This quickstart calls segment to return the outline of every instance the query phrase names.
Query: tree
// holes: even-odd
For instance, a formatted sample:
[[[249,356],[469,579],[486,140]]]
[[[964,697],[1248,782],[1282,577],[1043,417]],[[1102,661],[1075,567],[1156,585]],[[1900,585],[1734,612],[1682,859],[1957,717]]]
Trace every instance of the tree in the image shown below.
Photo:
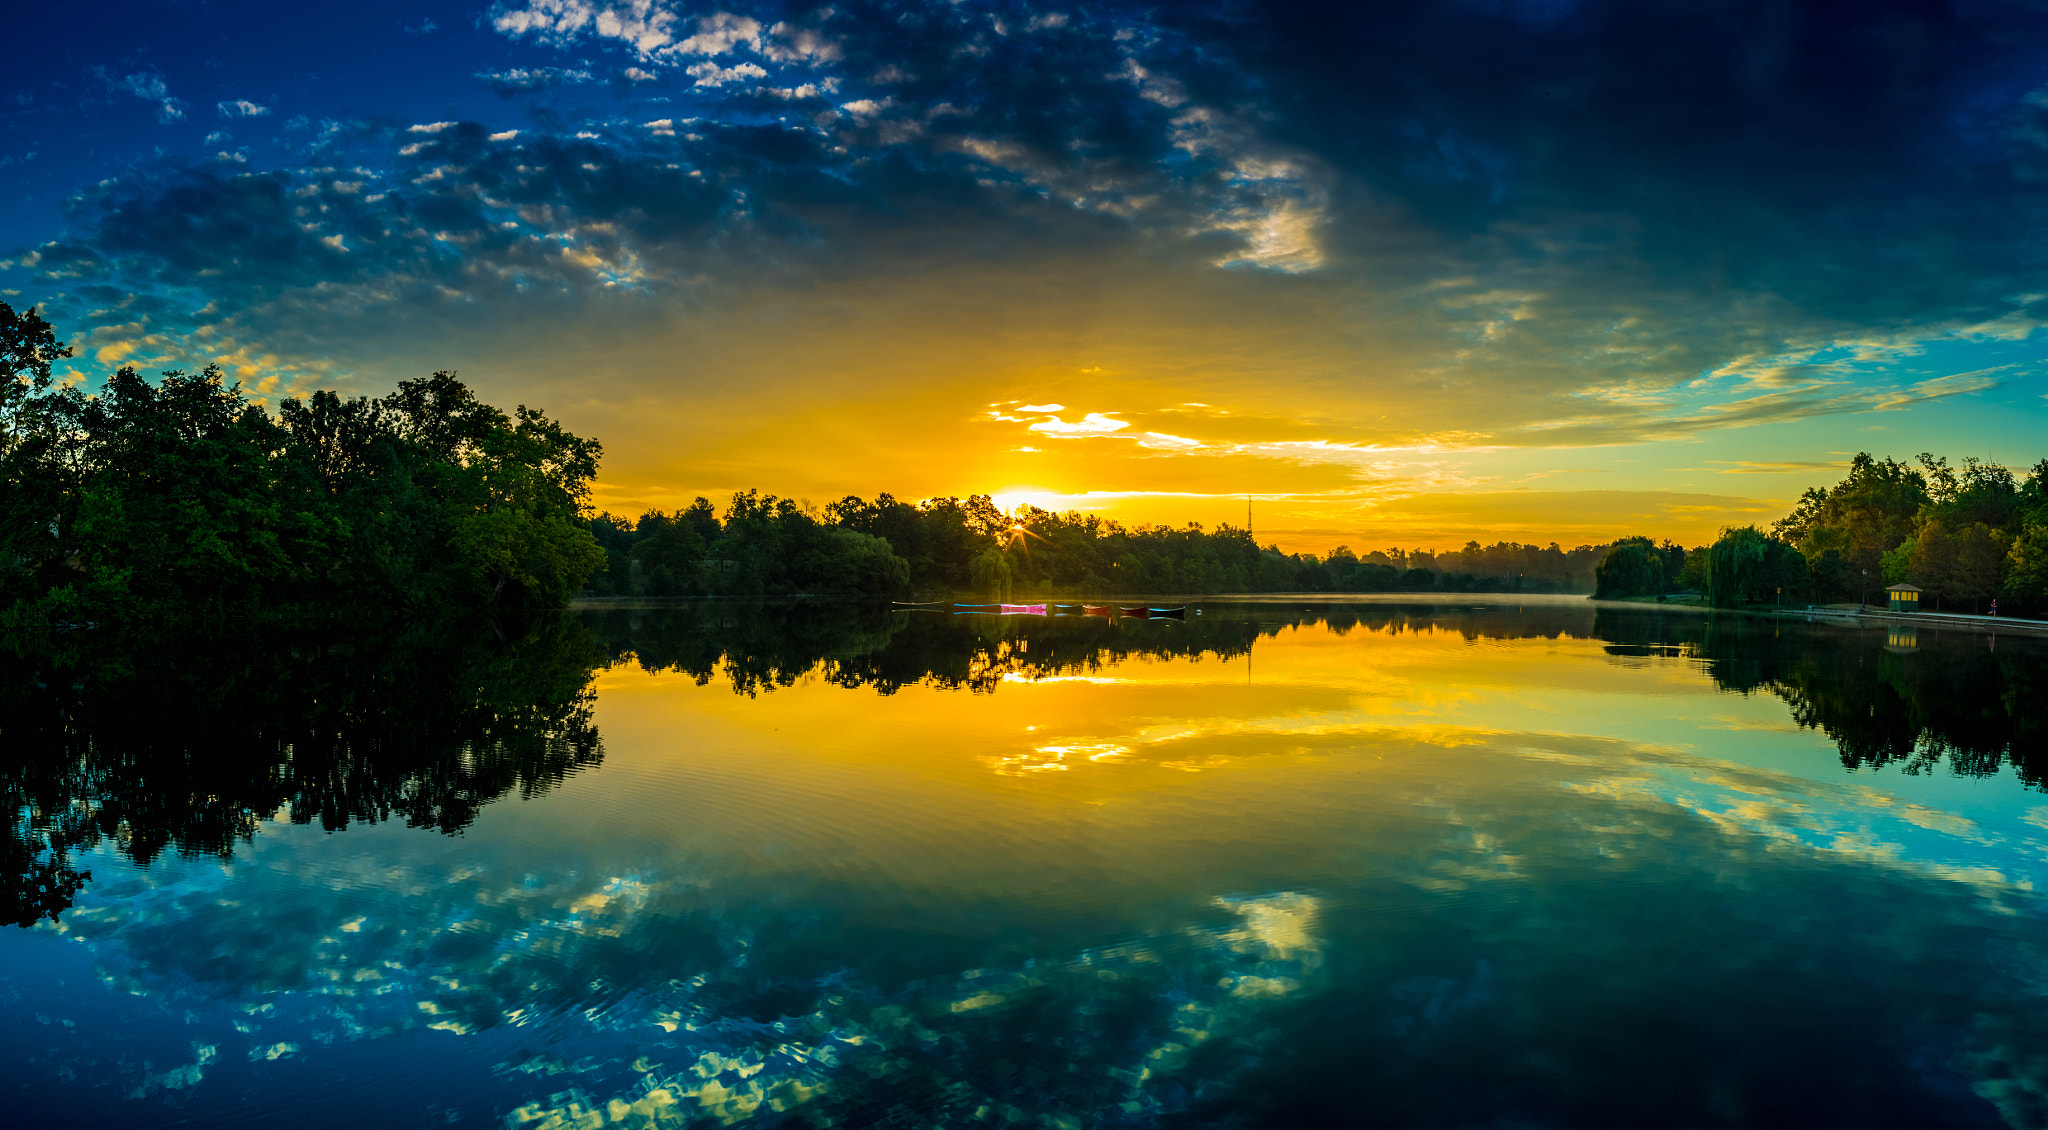
[[[1750,526],[1725,530],[1709,551],[1707,584],[1709,599],[1716,605],[1728,607],[1802,597],[1807,591],[1809,572],[1805,557],[1785,542]]]
[[[1827,549],[1818,558],[1810,559],[1811,595],[1815,600],[1824,602],[1843,599],[1850,593],[1852,585],[1852,570],[1846,557],[1839,549]]]
[[[1946,524],[1937,519],[1926,522],[1913,540],[1913,547],[1907,563],[1906,579],[1936,597],[1938,609],[1942,597],[1948,595],[1954,583],[1954,571],[1957,559],[1955,539]]]
[[[1609,549],[1596,570],[1595,598],[1610,599],[1661,594],[1665,588],[1666,557],[1649,538],[1629,538],[1617,543]]]
[[[1918,548],[1918,539],[1910,538],[1881,555],[1881,578],[1887,584],[1905,583],[1912,572],[1912,560]]]
[[[644,591],[653,596],[674,596],[699,591],[697,578],[708,547],[694,525],[656,509],[642,515],[634,527],[638,538],[630,550],[630,558],[643,582]]]
[[[1014,574],[1007,553],[999,548],[990,548],[975,556],[972,561],[970,574],[974,591],[986,594],[998,601],[1008,601],[1012,593]]]
[[[53,361],[74,356],[70,347],[56,339],[54,328],[42,317],[38,308],[33,306],[19,312],[5,302],[0,302],[0,453],[11,448],[22,425],[21,415],[51,383]]]
[[[1831,548],[1841,550],[1856,570],[1878,572],[1881,554],[1911,534],[1913,522],[1929,499],[1928,476],[1894,460],[1877,460],[1867,453],[1858,453],[1852,460],[1847,477],[1828,490],[1808,489],[1791,514],[1772,525],[1772,534],[1815,558]]]
[[[1709,553],[1708,547],[1701,546],[1687,551],[1678,586],[1682,590],[1697,593],[1705,593],[1707,586],[1706,581]]]
[[[585,520],[601,448],[524,405],[509,416],[481,401],[450,372],[406,382],[385,399],[343,398],[328,390],[285,402],[273,417],[214,366],[197,373],[169,370],[152,381],[122,368],[91,395],[80,387],[51,388],[44,376],[58,349],[46,325],[6,312],[0,345],[18,366],[0,477],[0,599],[16,624],[68,618],[288,615],[314,608],[396,609],[442,603],[560,606],[606,558]]]
[[[2007,556],[2003,592],[2009,600],[2024,607],[2037,607],[2048,600],[2048,523],[2029,522],[2011,544]]]
[[[1969,601],[1973,611],[1982,611],[1982,601],[1997,597],[2001,587],[2004,564],[2012,539],[1982,522],[1974,522],[1960,530],[1955,539],[1955,555],[1950,592],[1955,599]]]

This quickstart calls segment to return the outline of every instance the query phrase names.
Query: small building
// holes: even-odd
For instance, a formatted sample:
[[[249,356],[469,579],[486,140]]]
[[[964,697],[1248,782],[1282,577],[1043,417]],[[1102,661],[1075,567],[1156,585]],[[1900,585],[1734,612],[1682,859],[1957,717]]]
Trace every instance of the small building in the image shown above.
[[[1911,584],[1901,583],[1889,586],[1886,590],[1889,596],[1889,610],[1895,612],[1917,612],[1919,598],[1922,590]]]

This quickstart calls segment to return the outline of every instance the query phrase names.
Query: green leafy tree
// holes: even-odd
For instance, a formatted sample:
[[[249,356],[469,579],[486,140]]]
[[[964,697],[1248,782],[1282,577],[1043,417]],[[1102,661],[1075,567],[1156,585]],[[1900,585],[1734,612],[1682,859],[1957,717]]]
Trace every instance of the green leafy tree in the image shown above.
[[[1854,569],[1877,573],[1882,553],[1911,535],[1914,521],[1930,498],[1927,475],[1895,460],[1877,460],[1865,452],[1853,457],[1848,475],[1830,490],[1808,489],[1790,515],[1773,524],[1772,531],[1778,538],[1816,557],[1831,548],[1841,550]]]
[[[55,361],[73,356],[71,349],[56,338],[54,329],[34,306],[19,312],[5,302],[0,302],[0,454],[11,450],[26,425],[24,415],[32,412],[37,396],[47,390],[52,380],[52,366]]]
[[[524,405],[509,416],[482,402],[450,372],[404,383],[389,397],[344,399],[325,389],[268,413],[216,367],[145,379],[131,368],[116,371],[96,390],[50,386],[48,366],[64,350],[41,319],[0,307],[0,350],[15,371],[5,396],[6,438],[0,464],[0,581],[7,619],[20,624],[89,617],[159,618],[287,615],[351,605],[392,608],[431,604],[560,606],[606,558],[585,520],[600,447]]]
[[[976,555],[971,562],[970,579],[975,592],[986,595],[997,601],[1008,601],[1012,596],[1015,578],[1008,554],[1001,549],[992,547]]]
[[[1939,609],[1941,599],[1951,595],[1956,579],[1957,542],[1947,525],[1936,518],[1925,523],[1912,543],[1913,547],[1908,558],[1906,579],[1928,593],[1934,594]]]
[[[1910,538],[1881,555],[1881,579],[1888,585],[1906,582],[1911,574],[1913,558],[1918,548],[1918,539]]]
[[[1766,534],[1752,526],[1727,529],[1709,550],[1707,584],[1708,598],[1716,605],[1729,607],[1801,598],[1806,594],[1810,575],[1805,557],[1784,541]]]
[[[2011,544],[2008,551],[2003,591],[2006,597],[2016,605],[2036,609],[2048,602],[2048,523],[2028,522]]]
[[[1959,531],[1955,538],[1955,557],[1949,594],[1956,600],[1969,602],[1973,611],[1982,611],[1985,602],[1996,597],[2001,590],[2005,560],[2012,540],[1999,531],[1981,522],[1973,522]]]
[[[1596,571],[1595,598],[1610,599],[1661,594],[1665,589],[1666,556],[1650,538],[1630,538],[1617,543],[1606,553]]]

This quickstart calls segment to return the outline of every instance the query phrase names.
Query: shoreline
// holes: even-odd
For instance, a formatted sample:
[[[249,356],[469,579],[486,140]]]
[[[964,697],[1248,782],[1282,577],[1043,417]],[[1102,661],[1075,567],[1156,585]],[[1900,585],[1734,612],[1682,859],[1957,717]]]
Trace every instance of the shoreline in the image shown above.
[[[1833,623],[1840,626],[1899,625],[1971,631],[1986,635],[2013,634],[2048,636],[2048,621],[1956,613],[1899,613],[1866,609],[1813,609],[1796,611],[1787,610],[1779,615],[1796,616],[1809,622]]]
[[[1658,603],[1644,599],[1602,600],[1579,594],[1448,593],[1233,593],[1229,594],[1135,594],[1077,599],[1123,602],[1172,600],[1192,605],[1203,602],[1263,604],[1383,604],[1482,603],[1622,609],[1712,616],[1725,615],[1788,619],[1840,627],[1910,626],[1967,631],[1993,636],[2007,634],[2048,637],[2048,621],[1958,613],[1897,613],[1869,608],[1809,607],[1719,608],[1691,601]],[[610,596],[572,598],[565,612],[688,606],[692,604],[787,602],[848,604],[870,602],[863,598],[814,594],[784,594],[772,596],[706,596],[659,598]]]

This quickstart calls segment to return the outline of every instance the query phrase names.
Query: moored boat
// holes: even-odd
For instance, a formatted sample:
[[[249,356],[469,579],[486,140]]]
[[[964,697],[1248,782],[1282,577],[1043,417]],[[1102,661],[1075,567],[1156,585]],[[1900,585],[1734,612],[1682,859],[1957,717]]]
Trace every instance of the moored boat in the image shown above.
[[[1122,615],[1128,618],[1146,619],[1157,618],[1185,620],[1186,614],[1186,606],[1162,607],[1148,607],[1122,608]]]

